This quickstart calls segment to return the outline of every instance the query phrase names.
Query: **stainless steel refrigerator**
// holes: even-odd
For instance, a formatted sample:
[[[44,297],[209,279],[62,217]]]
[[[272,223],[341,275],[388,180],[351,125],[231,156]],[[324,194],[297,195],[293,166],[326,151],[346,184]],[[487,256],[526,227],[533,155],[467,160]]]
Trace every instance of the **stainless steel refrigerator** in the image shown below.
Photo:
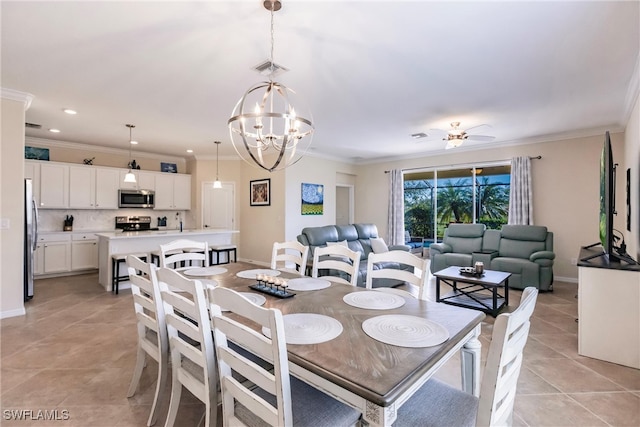
[[[34,296],[34,273],[35,251],[37,243],[38,231],[38,211],[36,201],[33,194],[33,183],[31,179],[25,179],[25,221],[24,256],[24,298],[26,302]]]

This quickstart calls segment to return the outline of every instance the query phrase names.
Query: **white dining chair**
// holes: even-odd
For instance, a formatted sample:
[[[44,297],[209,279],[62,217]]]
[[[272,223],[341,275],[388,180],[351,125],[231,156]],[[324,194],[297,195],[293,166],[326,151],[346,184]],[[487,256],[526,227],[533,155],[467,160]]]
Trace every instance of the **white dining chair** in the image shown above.
[[[501,314],[496,318],[493,329],[492,338],[482,379],[479,398],[449,386],[432,378],[398,410],[398,417],[394,425],[403,426],[496,426],[511,425],[517,383],[521,367],[524,347],[527,341],[530,325],[530,318],[534,310],[538,292],[535,287],[527,287],[522,293],[520,305],[514,312]]]
[[[206,410],[204,416],[206,427],[215,427],[217,419],[217,375],[215,367],[215,353],[208,309],[208,298],[200,280],[189,280],[174,270],[167,268],[160,268],[157,274],[164,306],[171,358],[172,374],[172,386],[169,407],[165,427],[172,427],[175,423],[183,387],[187,388],[193,395],[205,404]]]
[[[231,289],[218,287],[209,289],[211,320],[220,375],[223,421],[225,427],[244,425],[254,426],[267,424],[273,426],[353,426],[358,422],[361,413],[301,381],[290,376],[289,371],[283,317],[279,310],[260,307]],[[246,351],[265,360],[274,362],[270,371],[246,358]],[[242,323],[239,317],[246,319],[250,322],[269,329],[271,338]],[[243,382],[237,378],[237,374],[248,380]],[[221,307],[229,312],[222,312]]]
[[[345,246],[339,245],[328,245],[325,247],[317,247],[314,251],[313,258],[312,277],[317,278],[320,270],[326,270],[326,274],[322,278],[336,283],[349,284],[357,287],[360,258],[360,253],[352,250]],[[349,281],[339,275],[340,272],[345,273],[349,276]]]
[[[309,247],[302,244],[296,241],[289,241],[285,242],[274,242],[273,247],[271,261],[271,269],[277,269],[287,271],[304,275],[306,270]],[[293,263],[296,268],[290,268],[288,263]]]
[[[193,267],[194,260],[199,267],[205,267],[209,266],[209,248],[207,242],[200,242],[184,239],[179,239],[160,246],[160,267],[170,268],[172,264],[177,271],[182,271]]]
[[[130,280],[137,325],[137,357],[133,375],[130,384],[127,397],[134,396],[146,365],[146,356],[148,355],[156,361],[158,365],[156,388],[147,425],[152,426],[157,420],[161,398],[167,382],[169,353],[168,346],[168,340],[164,309],[160,295],[160,290],[156,274],[156,266],[146,262],[135,256],[129,255],[126,260]]]
[[[419,257],[407,251],[394,250],[380,253],[370,253],[368,257],[366,282],[364,286],[368,289],[373,289],[374,279],[390,279],[409,283],[417,288],[418,294],[418,299],[426,299],[425,292],[425,287],[428,276],[428,260]],[[412,293],[405,290],[385,287],[374,288],[380,291],[395,293],[404,296],[416,297]],[[400,264],[410,269],[398,269],[396,264]],[[395,268],[390,268],[393,264]]]

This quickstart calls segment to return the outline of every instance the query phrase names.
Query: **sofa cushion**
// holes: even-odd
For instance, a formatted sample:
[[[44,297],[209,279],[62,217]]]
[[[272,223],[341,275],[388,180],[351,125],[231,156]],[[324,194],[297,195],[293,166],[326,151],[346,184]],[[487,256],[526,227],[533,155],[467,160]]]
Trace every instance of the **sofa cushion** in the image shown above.
[[[337,231],[338,235],[338,240],[342,240],[353,241],[359,238],[357,229],[354,225],[350,224],[348,225],[336,225],[335,227]]]
[[[384,253],[389,251],[389,249],[384,239],[380,238],[370,238],[370,242],[372,250],[375,253]]]
[[[377,228],[375,224],[367,223],[363,223],[359,224],[354,224],[358,234],[358,238],[363,239],[375,238],[379,237]]]
[[[485,224],[451,224],[446,228],[447,236],[451,237],[472,238],[482,238],[485,230]]]
[[[337,230],[335,226],[329,225],[331,226],[311,227],[307,227],[302,230],[302,234],[306,236],[309,244],[313,246],[321,246],[325,245],[327,241],[332,241],[334,242],[339,240]]]
[[[542,226],[522,225],[504,225],[501,230],[501,234],[502,238],[514,240],[535,241],[544,242],[547,238],[548,231],[546,227]]]
[[[520,258],[529,261],[530,256],[535,252],[545,250],[545,241],[535,241],[515,240],[506,238],[502,238],[500,242],[499,253],[499,257]]]

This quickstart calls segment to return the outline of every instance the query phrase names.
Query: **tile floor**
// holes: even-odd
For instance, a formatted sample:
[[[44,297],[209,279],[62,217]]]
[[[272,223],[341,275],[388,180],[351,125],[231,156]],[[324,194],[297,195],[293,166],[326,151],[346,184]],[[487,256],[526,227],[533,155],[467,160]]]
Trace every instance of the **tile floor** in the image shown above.
[[[27,304],[27,316],[1,320],[0,426],[145,426],[153,393],[156,364],[150,359],[138,394],[128,399],[126,395],[135,359],[135,324],[130,291],[123,291],[117,296],[104,292],[97,282],[97,273],[53,279],[36,280],[35,298]],[[557,282],[553,293],[540,294],[534,315],[519,382],[513,425],[520,426],[640,426],[640,371],[577,355],[577,285]],[[185,390],[179,414],[178,426],[196,426],[205,408]],[[32,410],[35,418],[38,410],[58,410],[57,417],[69,419],[54,421],[9,419],[11,409]],[[456,385],[460,383],[459,360],[451,360],[438,374],[439,378]],[[493,320],[488,316],[482,330],[483,355],[487,352]],[[520,292],[513,291],[511,309],[518,304]],[[436,293],[432,282],[428,291],[432,297]],[[163,426],[163,419],[156,424]]]

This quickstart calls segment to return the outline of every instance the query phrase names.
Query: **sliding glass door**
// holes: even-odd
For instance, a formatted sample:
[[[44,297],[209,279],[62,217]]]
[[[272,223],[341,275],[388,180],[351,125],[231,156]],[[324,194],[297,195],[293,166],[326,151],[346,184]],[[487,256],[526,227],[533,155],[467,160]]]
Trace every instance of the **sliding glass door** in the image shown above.
[[[463,167],[447,169],[434,169],[417,172],[405,173],[404,178],[405,204],[405,227],[411,236],[425,237],[429,242],[441,241],[445,228],[452,223],[483,223],[489,228],[498,229],[507,222],[510,180],[510,164],[499,164],[501,165]]]

